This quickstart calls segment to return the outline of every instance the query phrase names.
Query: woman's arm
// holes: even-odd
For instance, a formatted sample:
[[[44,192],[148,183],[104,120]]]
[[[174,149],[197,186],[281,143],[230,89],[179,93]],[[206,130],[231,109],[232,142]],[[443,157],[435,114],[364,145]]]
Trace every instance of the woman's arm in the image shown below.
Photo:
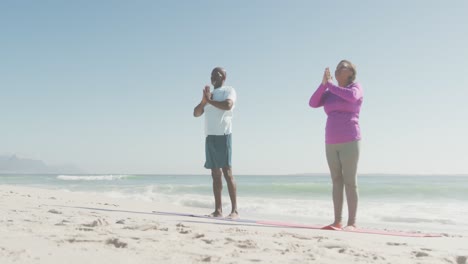
[[[326,93],[327,86],[323,84],[321,84],[314,93],[311,97],[309,101],[309,106],[313,108],[317,108],[323,106],[326,97],[327,91]]]
[[[353,83],[351,87],[347,88],[340,87],[335,85],[331,82],[328,82],[326,86],[330,92],[338,96],[347,101],[351,102],[355,102],[362,98],[363,95],[362,90],[359,84],[357,83]]]

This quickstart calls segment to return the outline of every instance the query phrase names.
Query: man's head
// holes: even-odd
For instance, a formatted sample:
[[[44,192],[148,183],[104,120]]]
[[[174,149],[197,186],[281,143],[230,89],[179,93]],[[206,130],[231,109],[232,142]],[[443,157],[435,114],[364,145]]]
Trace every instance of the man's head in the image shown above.
[[[215,88],[217,88],[222,87],[226,79],[226,71],[224,68],[220,67],[217,67],[213,69],[211,75],[211,82],[214,87]]]

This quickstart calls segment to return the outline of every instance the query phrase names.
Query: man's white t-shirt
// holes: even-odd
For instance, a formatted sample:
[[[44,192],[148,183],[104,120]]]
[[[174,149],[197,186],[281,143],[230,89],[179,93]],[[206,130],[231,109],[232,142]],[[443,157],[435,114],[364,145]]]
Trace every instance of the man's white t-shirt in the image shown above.
[[[229,86],[222,86],[212,91],[212,100],[217,101],[224,101],[228,99],[232,100],[233,106],[231,110],[222,110],[209,104],[206,105],[204,109],[205,117],[205,135],[224,135],[232,133],[232,123],[233,111],[237,97],[234,88]]]

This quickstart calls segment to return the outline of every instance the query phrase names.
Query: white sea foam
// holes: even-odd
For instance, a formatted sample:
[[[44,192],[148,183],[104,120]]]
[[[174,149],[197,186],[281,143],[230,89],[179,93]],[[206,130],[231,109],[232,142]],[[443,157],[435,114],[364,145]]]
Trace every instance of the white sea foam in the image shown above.
[[[78,175],[80,176],[74,175],[60,175],[56,178],[60,180],[73,181],[102,181],[106,180],[107,181],[124,179],[129,177],[129,175]]]

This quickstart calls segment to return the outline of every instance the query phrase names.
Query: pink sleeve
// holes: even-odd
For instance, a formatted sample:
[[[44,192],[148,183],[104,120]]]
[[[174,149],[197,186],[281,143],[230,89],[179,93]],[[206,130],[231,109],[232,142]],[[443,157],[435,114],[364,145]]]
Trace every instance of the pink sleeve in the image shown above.
[[[357,83],[353,83],[349,88],[345,88],[337,86],[330,82],[328,82],[326,86],[327,86],[328,90],[332,93],[347,101],[351,102],[355,102],[362,98],[363,95],[362,90],[359,84]]]
[[[320,85],[311,97],[309,101],[309,106],[313,108],[317,108],[323,106],[324,104],[324,100],[326,96],[326,90],[327,86],[322,84],[320,84]]]

